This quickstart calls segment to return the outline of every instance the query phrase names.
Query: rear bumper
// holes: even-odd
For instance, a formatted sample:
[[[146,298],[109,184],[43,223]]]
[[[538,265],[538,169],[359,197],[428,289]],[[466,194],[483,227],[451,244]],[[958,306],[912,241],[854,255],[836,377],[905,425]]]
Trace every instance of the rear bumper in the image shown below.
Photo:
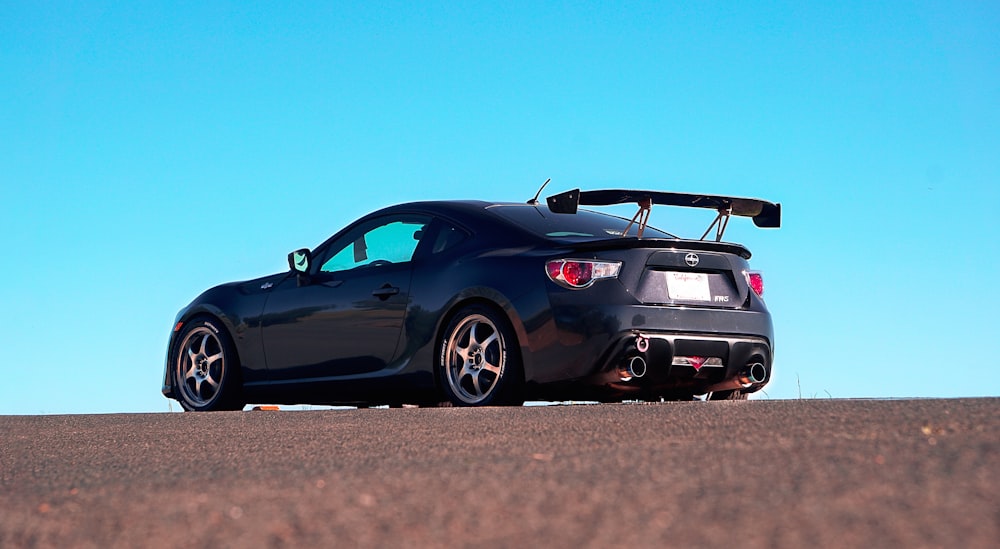
[[[675,333],[651,331],[630,331],[618,334],[614,345],[595,373],[587,377],[585,381],[588,385],[605,386],[619,393],[634,393],[681,390],[689,391],[693,394],[733,389],[757,390],[770,380],[772,356],[771,344],[763,337],[690,333],[685,332]],[[764,367],[764,377],[757,383],[744,382],[739,379],[754,363]],[[634,357],[641,357],[646,367],[641,377],[626,374],[624,368]],[[696,357],[702,359],[714,359],[697,366],[680,357]]]
[[[750,392],[758,390],[770,380],[773,360],[773,329],[770,315],[759,301],[753,309],[735,309],[632,305],[617,306],[569,305],[553,306],[548,337],[532,350],[531,364],[526,364],[527,381],[537,390],[539,396],[549,395],[557,399],[632,395],[639,398],[662,396],[676,393],[701,394],[712,391],[739,389]],[[740,377],[750,364],[760,364],[767,371],[762,380],[752,383],[741,382]],[[621,375],[623,366],[637,356],[643,359],[646,371],[640,376]],[[697,368],[682,360],[675,362],[675,357],[715,358]],[[586,387],[585,394],[574,394],[574,387]]]

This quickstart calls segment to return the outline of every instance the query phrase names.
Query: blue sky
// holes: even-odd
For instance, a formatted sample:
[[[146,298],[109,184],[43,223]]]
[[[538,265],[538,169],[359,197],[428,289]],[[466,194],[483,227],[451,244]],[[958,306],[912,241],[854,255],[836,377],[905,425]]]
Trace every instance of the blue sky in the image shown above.
[[[747,219],[732,222],[727,236],[752,248],[754,267],[763,271],[777,334],[775,376],[765,398],[1000,396],[995,351],[1000,270],[996,205],[1000,200],[1000,7],[996,2],[800,2],[445,3],[45,2],[12,1],[0,4],[0,240],[4,254],[0,295],[0,414],[167,411],[169,403],[159,393],[167,335],[176,311],[210,285],[283,270],[287,251],[317,244],[344,224],[377,207],[418,199],[465,198],[524,201],[549,177],[549,189],[625,187],[761,197],[784,204],[783,228],[758,231]],[[651,224],[682,235],[698,236],[710,220],[655,209]]]

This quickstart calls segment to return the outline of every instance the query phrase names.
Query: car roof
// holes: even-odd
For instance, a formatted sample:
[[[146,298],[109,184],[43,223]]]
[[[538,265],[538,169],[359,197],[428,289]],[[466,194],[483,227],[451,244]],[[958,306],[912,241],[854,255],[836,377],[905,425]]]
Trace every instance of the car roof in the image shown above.
[[[492,207],[500,206],[533,207],[548,209],[544,204],[530,205],[526,203],[497,201],[469,200],[434,200],[432,201],[415,201],[397,204],[373,212],[368,216],[380,215],[386,213],[409,211],[422,211],[441,214],[471,215],[480,217]]]

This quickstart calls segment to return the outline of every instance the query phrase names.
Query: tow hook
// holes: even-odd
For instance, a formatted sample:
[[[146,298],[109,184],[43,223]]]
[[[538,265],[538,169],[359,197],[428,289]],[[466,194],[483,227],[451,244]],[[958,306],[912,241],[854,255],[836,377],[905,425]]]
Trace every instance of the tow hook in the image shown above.
[[[637,334],[635,340],[635,346],[637,351],[641,353],[646,353],[649,348],[649,338],[641,334]]]

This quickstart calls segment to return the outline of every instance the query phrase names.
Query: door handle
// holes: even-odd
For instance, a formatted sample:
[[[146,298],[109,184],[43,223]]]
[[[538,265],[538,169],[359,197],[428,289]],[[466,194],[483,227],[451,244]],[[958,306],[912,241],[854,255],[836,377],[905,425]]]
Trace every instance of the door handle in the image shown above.
[[[380,288],[373,291],[372,295],[382,300],[385,300],[392,296],[400,293],[400,289],[392,286],[387,283]]]

